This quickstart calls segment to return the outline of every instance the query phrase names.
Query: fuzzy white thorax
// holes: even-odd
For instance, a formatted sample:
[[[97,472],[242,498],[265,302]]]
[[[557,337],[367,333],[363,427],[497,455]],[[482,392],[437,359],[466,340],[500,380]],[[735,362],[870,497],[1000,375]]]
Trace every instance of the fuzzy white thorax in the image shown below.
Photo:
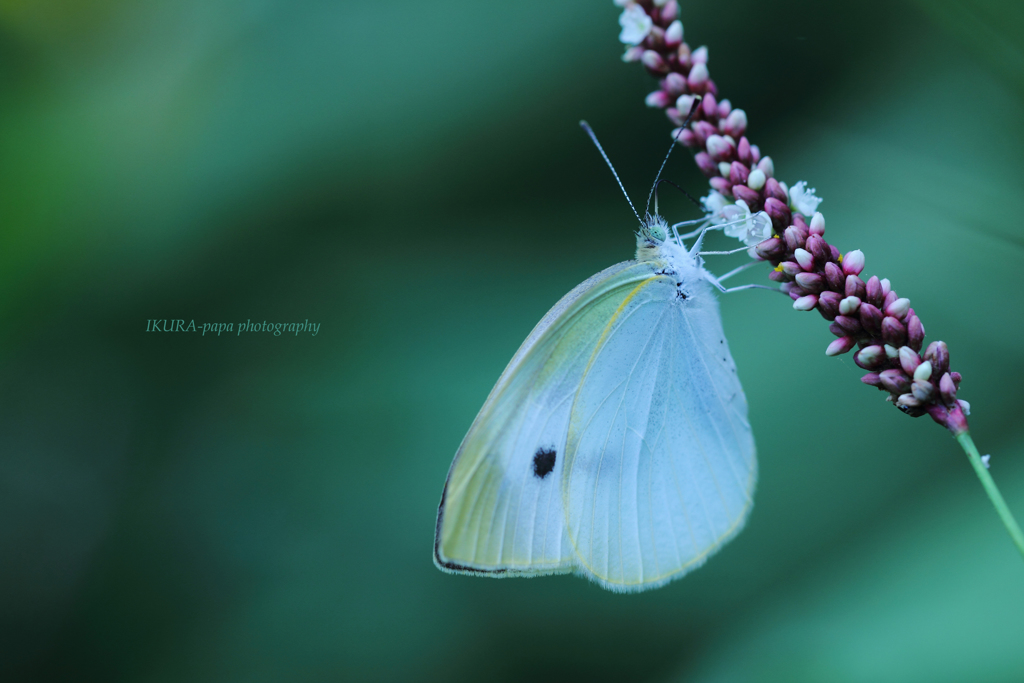
[[[667,271],[674,273],[680,283],[689,283],[705,279],[703,268],[703,259],[695,253],[691,253],[684,244],[678,244],[671,235],[671,229],[662,217],[657,215],[647,219],[637,233],[637,245],[636,260],[643,262],[663,262]]]

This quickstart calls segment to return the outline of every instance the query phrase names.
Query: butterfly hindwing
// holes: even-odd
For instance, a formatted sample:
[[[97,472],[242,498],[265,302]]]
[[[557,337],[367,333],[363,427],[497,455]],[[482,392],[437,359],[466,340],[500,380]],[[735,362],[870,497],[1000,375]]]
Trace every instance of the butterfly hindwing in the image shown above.
[[[570,419],[562,484],[569,539],[581,569],[607,589],[633,591],[658,586],[687,573],[739,531],[749,510],[756,477],[756,460],[745,400],[724,336],[715,298],[702,282],[694,283],[690,298],[681,301],[671,278],[661,277],[642,282],[614,315],[592,353],[580,383]]]

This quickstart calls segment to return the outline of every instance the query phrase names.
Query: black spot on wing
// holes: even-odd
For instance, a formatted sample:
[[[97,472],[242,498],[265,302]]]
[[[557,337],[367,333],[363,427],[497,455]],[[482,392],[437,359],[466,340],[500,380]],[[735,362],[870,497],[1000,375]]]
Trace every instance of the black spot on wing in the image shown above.
[[[548,475],[554,468],[556,460],[556,451],[553,449],[547,449],[542,447],[538,449],[533,459],[533,467],[534,473],[537,477],[542,479]]]

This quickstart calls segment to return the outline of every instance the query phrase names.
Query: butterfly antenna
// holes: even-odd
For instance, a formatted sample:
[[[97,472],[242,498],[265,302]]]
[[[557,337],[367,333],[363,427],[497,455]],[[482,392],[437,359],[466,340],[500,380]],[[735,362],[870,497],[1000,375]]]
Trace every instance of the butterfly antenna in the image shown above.
[[[636,210],[611,162],[596,137],[592,129],[586,121],[581,120],[580,125],[590,138],[597,148],[613,175],[639,222],[643,222]]]
[[[658,181],[659,186],[662,183],[666,183],[674,187],[684,194],[685,196],[699,208],[704,209],[704,208],[700,201],[693,197],[689,192],[679,185],[672,181],[664,178],[663,178]],[[655,197],[656,213],[657,211],[657,189],[655,192]]]
[[[696,97],[686,118],[677,131],[674,137],[670,147],[663,160],[649,194],[645,210],[645,215],[650,205],[651,199],[655,194],[663,170],[682,133],[693,117],[702,101],[702,97]]]

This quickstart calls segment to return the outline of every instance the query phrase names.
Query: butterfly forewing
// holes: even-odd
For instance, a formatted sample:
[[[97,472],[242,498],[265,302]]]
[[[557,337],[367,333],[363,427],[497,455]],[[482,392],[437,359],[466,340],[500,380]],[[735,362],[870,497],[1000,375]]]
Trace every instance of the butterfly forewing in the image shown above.
[[[561,486],[566,438],[572,407],[592,352],[607,331],[607,323],[638,284],[651,277],[650,265],[624,262],[595,275],[565,296],[534,329],[501,376],[462,443],[449,472],[439,511],[435,544],[435,563],[449,571],[501,573],[515,575],[571,571],[576,563],[565,533],[565,516]]]
[[[583,571],[612,590],[640,590],[660,585],[696,567],[740,529],[750,507],[756,473],[754,446],[747,418],[746,404],[724,336],[715,298],[697,282],[688,299],[681,299],[671,277],[654,276],[637,286],[612,317],[589,358],[574,401],[567,438],[563,491],[569,539]]]

